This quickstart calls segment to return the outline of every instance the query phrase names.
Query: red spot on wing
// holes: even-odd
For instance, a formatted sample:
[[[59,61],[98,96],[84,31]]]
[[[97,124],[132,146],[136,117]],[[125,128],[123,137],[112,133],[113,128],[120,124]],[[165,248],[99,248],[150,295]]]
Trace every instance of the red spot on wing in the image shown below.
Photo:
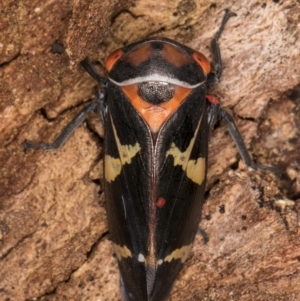
[[[162,197],[160,197],[156,202],[157,207],[162,208],[164,207],[166,203],[166,199]]]

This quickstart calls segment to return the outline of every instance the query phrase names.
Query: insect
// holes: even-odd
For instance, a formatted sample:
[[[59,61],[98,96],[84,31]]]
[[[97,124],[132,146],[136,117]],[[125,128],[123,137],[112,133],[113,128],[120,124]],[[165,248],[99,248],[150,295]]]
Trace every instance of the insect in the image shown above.
[[[82,62],[82,66],[105,90],[100,92],[97,99],[88,104],[63,131],[53,144],[25,142],[25,149],[36,148],[52,149],[60,147],[69,136],[91,111],[98,112],[104,124],[105,131],[104,148],[104,186],[110,235],[118,261],[120,272],[121,295],[124,301],[161,301],[167,298],[179,272],[188,257],[197,231],[204,199],[207,165],[207,153],[209,134],[218,120],[224,119],[245,163],[252,168],[274,171],[272,167],[261,166],[253,162],[246,148],[242,138],[230,114],[221,108],[218,98],[212,95],[207,95],[207,86],[219,81],[222,73],[222,65],[218,40],[227,21],[235,14],[227,10],[220,27],[211,44],[215,66],[213,72],[208,60],[203,54],[172,40],[164,38],[149,38],[129,45],[115,51],[107,58],[106,66],[108,78],[101,77],[86,60]]]

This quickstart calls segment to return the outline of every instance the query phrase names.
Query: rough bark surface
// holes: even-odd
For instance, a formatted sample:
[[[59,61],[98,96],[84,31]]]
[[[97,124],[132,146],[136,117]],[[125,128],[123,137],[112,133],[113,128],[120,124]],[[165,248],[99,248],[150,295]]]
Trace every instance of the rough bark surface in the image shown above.
[[[236,149],[222,122],[211,137],[206,205],[203,210],[200,226],[209,234],[209,242],[204,245],[200,234],[196,239],[193,250],[175,285],[169,300],[183,300],[300,301],[300,172],[300,85],[300,2],[295,0],[239,1],[165,0],[110,1],[84,0],[74,1],[2,0],[0,13],[0,234],[0,300],[41,300],[45,301],[76,300],[120,300],[117,266],[109,240],[101,182],[102,176],[102,144],[103,130],[96,116],[91,116],[86,123],[78,128],[61,149],[53,151],[34,150],[24,153],[22,143],[25,139],[37,141],[51,142],[84,104],[96,94],[96,84],[79,66],[79,61],[88,56],[102,74],[106,56],[114,49],[151,35],[169,37],[200,51],[211,58],[209,44],[220,23],[225,8],[229,8],[238,15],[229,21],[220,40],[224,69],[221,81],[211,92],[220,95],[223,106],[233,111],[237,123],[248,146],[258,163],[276,166],[283,174],[281,181],[269,173],[251,171],[240,162]],[[63,54],[51,53],[51,48],[57,39],[67,49]]]

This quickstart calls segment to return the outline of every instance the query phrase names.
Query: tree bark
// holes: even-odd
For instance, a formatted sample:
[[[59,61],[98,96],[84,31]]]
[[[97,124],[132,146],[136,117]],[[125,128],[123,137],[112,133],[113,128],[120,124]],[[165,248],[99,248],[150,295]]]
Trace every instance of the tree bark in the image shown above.
[[[97,89],[96,84],[78,63],[87,56],[103,76],[105,59],[112,50],[152,35],[168,37],[202,52],[211,59],[210,42],[219,27],[226,7],[238,15],[230,19],[220,40],[220,45],[224,70],[221,81],[210,90],[221,98],[222,106],[231,110],[249,149],[258,163],[277,167],[282,174],[281,180],[267,172],[248,170],[240,160],[236,148],[223,123],[213,133],[210,142],[207,193],[207,200],[203,209],[200,227],[208,233],[209,240],[205,245],[201,236],[197,236],[192,252],[175,285],[169,300],[194,300],[285,301],[300,300],[300,228],[299,206],[300,194],[300,134],[300,30],[299,26],[300,2],[295,0],[258,2],[253,0],[230,1],[174,0],[98,1],[94,0],[64,1],[15,1],[3,0],[0,21],[0,97],[0,300],[41,300],[45,301],[76,300],[120,300],[118,268],[109,239],[102,185],[102,147],[103,129],[97,116],[91,114],[86,123],[78,128],[61,149],[53,151],[33,150],[24,153],[22,144],[24,140],[51,142],[86,102],[94,97]],[[50,52],[56,40],[66,48],[63,54]]]

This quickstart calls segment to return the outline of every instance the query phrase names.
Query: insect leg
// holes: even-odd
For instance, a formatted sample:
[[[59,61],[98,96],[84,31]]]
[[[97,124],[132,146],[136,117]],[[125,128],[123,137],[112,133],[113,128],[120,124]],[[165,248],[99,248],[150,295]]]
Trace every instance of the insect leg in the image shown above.
[[[80,62],[81,66],[85,69],[87,73],[89,73],[91,77],[95,79],[101,86],[106,87],[107,85],[107,79],[103,77],[101,77],[88,61],[87,59],[84,60]]]
[[[218,43],[218,41],[224,29],[225,25],[230,18],[237,15],[235,13],[231,12],[227,9],[224,16],[220,27],[218,31],[215,35],[211,43],[213,57],[214,59],[214,72],[208,74],[208,84],[212,84],[218,82],[219,82],[220,78],[222,74],[222,62],[220,50]]]
[[[234,121],[232,116],[228,112],[221,108],[219,108],[219,113],[218,111],[219,119],[224,119],[227,124],[229,132],[234,141],[243,160],[246,165],[254,169],[258,169],[270,171],[277,175],[277,176],[281,176],[280,175],[277,169],[273,167],[261,165],[254,162],[251,157],[247,149],[243,139]]]
[[[106,93],[100,92],[97,99],[91,102],[84,107],[74,118],[63,130],[61,133],[52,144],[41,143],[37,143],[25,140],[24,143],[24,150],[25,152],[32,148],[42,148],[46,150],[56,149],[61,147],[68,138],[74,131],[85,119],[88,114],[93,111],[101,114],[99,115],[103,118],[105,108],[104,104],[105,94]]]

